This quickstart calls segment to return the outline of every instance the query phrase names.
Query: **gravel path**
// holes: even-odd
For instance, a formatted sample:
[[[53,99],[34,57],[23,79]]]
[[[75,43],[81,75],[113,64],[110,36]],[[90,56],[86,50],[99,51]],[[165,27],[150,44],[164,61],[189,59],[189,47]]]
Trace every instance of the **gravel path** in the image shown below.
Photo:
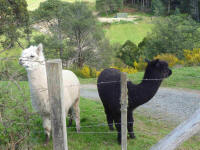
[[[138,108],[136,110],[141,111],[158,118],[162,120],[166,120],[171,121],[175,123],[179,123],[185,120],[191,116],[199,107],[200,109],[200,91],[186,90],[180,89],[164,88],[160,88],[157,93],[152,100]],[[81,96],[87,98],[99,101],[100,100],[98,94],[97,90],[96,85],[90,84],[86,85],[81,85]]]

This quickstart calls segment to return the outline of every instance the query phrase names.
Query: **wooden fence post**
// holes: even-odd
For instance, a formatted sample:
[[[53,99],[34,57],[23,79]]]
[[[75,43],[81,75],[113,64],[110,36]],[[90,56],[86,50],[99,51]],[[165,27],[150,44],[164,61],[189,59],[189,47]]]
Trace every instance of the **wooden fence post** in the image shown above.
[[[176,128],[169,134],[158,142],[155,146],[154,146],[149,150],[174,150],[185,141],[191,137],[199,131],[200,131],[200,109],[198,109],[189,119],[185,121]]]
[[[51,123],[52,127],[53,145],[53,149],[56,150],[68,150],[67,145],[67,139],[66,122],[65,109],[63,103],[63,87],[62,68],[62,63],[60,59],[54,59],[56,60],[51,60],[47,61],[46,66],[47,75],[48,89],[50,103],[51,113]]]
[[[127,77],[126,73],[121,72],[121,85],[120,83],[121,87],[121,103],[120,101],[121,105],[121,146],[122,150],[127,150]]]

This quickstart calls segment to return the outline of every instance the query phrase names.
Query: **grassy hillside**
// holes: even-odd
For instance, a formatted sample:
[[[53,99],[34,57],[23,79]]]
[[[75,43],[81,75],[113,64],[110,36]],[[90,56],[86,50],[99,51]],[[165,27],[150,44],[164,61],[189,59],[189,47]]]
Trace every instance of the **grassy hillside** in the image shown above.
[[[41,1],[42,2],[47,1],[45,0],[26,0],[28,5],[28,10],[32,11],[33,10],[38,8]],[[95,3],[95,0],[81,0],[87,2]],[[73,2],[77,0],[61,0],[64,1],[69,2]]]
[[[140,21],[142,22],[130,23],[117,24],[112,24],[109,28],[105,29],[106,33],[106,37],[109,39],[110,39],[111,44],[115,43],[119,43],[122,44],[127,40],[129,40],[137,44],[142,41],[145,36],[146,36],[149,31],[150,33],[153,26],[153,25],[144,21]]]

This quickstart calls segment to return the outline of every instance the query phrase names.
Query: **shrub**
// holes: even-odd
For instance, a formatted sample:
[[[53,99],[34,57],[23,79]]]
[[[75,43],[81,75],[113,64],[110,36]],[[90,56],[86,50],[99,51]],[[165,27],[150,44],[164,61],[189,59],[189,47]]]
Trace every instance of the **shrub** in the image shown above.
[[[130,74],[137,73],[138,72],[137,69],[134,68],[129,66],[123,67],[112,66],[109,68],[112,68],[120,70],[122,72],[124,72]]]
[[[179,60],[175,55],[168,53],[164,54],[161,54],[154,57],[154,59],[158,59],[163,60],[167,62],[169,63],[167,64],[171,67],[172,67],[178,63],[179,61]]]
[[[139,71],[141,71],[145,70],[145,69],[147,65],[147,64],[142,57],[140,57],[138,62],[134,61],[133,65],[135,68],[136,69]]]
[[[185,63],[189,65],[199,65],[200,63],[200,48],[195,48],[192,50],[184,50]]]
[[[86,65],[85,65],[80,69],[71,69],[76,75],[82,78],[94,78],[98,77],[98,76],[100,73],[100,71],[97,71],[96,68],[93,68]]]
[[[44,140],[45,136],[42,128],[42,124],[41,119],[33,110],[31,104],[28,86],[27,82],[18,82],[14,80],[12,81],[2,81],[0,84],[0,133],[1,131],[0,138],[0,149],[8,149],[12,150],[17,149],[27,149],[29,148],[24,148],[28,146],[32,147],[34,144]]]
[[[134,67],[133,66],[133,61],[137,61],[139,60],[140,52],[137,46],[138,45],[136,45],[132,42],[128,40],[124,43],[124,44],[117,52],[117,57],[121,59],[126,65]]]
[[[200,47],[200,42],[195,39],[200,39],[200,35],[199,24],[192,19],[191,17],[184,15],[170,15],[170,16],[160,19],[155,20],[154,28],[153,28],[151,33],[148,34],[145,38],[139,45],[140,51],[142,51],[143,52],[145,57],[151,59],[158,55],[159,54],[166,53],[175,54],[179,59],[183,59],[184,58],[183,51],[185,49],[191,49],[195,47]]]

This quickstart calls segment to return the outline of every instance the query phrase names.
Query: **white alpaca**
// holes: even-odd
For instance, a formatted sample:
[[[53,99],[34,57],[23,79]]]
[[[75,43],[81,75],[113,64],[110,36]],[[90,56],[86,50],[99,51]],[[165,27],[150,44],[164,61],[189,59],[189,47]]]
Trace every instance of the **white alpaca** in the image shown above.
[[[43,53],[43,48],[42,44],[37,45],[39,46],[31,46],[23,51],[19,60],[19,62],[22,66],[26,68],[28,76],[28,80],[30,88],[32,104],[33,108],[40,114],[43,120],[43,126],[45,130],[46,137],[47,143],[49,139],[51,131],[50,110],[49,99],[48,95],[47,82],[45,59]],[[63,70],[63,80],[64,92],[63,90],[64,96],[64,100],[66,116],[67,116],[70,107],[72,111],[72,115],[75,119],[77,132],[81,131],[80,130],[80,113],[79,106],[80,88],[80,84],[78,79],[74,73],[68,70]],[[72,120],[72,118],[70,118],[70,123]],[[68,93],[70,94],[65,94]],[[71,97],[66,97],[69,96]]]

